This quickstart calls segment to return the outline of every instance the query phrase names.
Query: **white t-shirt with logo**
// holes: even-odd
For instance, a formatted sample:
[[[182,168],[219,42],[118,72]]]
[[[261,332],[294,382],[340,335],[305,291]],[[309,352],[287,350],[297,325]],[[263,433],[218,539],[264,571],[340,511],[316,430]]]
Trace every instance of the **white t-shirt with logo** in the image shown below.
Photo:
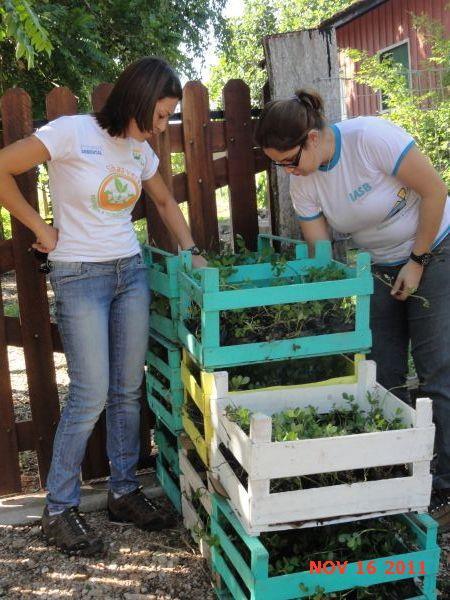
[[[408,259],[415,240],[419,219],[420,196],[413,190],[406,187],[396,176],[402,160],[414,144],[413,138],[401,128],[386,120],[375,117],[358,117],[335,124],[331,127],[335,136],[335,153],[329,165],[321,166],[319,170],[307,176],[290,176],[290,192],[295,210],[300,220],[313,220],[323,214],[330,226],[340,233],[350,234],[357,247],[370,253],[375,264],[402,264]],[[450,232],[450,203],[447,197],[444,215],[433,248]]]
[[[139,246],[131,219],[131,212],[141,193],[141,182],[151,178],[157,170],[158,158],[147,142],[138,141],[130,137],[126,138],[113,137],[100,127],[93,114],[60,117],[37,130],[34,135],[47,147],[51,158],[48,162],[49,182],[55,225],[59,232],[56,248],[49,255],[50,260],[68,262],[100,262],[133,256],[139,252]]]

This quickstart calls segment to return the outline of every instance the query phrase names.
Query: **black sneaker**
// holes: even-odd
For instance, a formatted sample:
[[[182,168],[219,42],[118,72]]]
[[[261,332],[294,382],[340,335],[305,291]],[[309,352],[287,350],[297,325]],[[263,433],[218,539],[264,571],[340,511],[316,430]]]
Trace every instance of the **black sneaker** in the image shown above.
[[[148,531],[158,531],[172,526],[175,522],[174,517],[156,506],[142,491],[141,486],[135,490],[116,499],[110,490],[108,494],[108,512],[110,521],[122,524],[134,524],[139,528]]]
[[[445,532],[450,531],[450,489],[441,490],[433,490],[431,500],[429,511],[432,517],[438,522],[440,531]]]
[[[62,552],[70,555],[89,556],[100,554],[104,551],[103,541],[98,537],[94,533],[85,520],[79,513],[77,507],[71,507],[58,514],[51,516],[48,512],[47,506],[43,513],[41,526],[43,535],[49,544],[55,545]]]

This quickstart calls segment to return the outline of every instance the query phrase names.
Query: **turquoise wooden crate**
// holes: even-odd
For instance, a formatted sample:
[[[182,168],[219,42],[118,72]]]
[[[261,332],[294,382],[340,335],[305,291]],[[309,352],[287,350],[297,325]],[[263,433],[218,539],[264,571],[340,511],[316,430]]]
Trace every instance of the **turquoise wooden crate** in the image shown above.
[[[160,420],[175,434],[183,430],[181,411],[183,403],[183,385],[181,379],[181,349],[153,331],[149,338],[149,345],[150,349],[147,354],[147,374],[146,378],[147,390],[147,400],[151,409]]]
[[[322,241],[316,244],[315,259],[309,259],[307,246],[304,242],[296,244],[296,259],[288,262],[283,276],[306,273],[310,267],[336,266],[344,270],[347,276],[344,280],[269,286],[278,278],[274,274],[270,262],[239,266],[226,282],[230,284],[241,284],[241,289],[220,291],[218,268],[206,268],[195,272],[200,278],[194,278],[190,253],[182,253],[183,270],[179,273],[180,291],[180,319],[178,325],[178,337],[203,368],[209,369],[230,367],[235,365],[286,359],[346,353],[368,352],[371,345],[371,334],[369,324],[370,294],[374,291],[370,265],[370,256],[366,253],[357,254],[356,267],[350,267],[333,260],[330,242]],[[334,299],[356,297],[355,326],[352,331],[236,345],[220,345],[220,311],[253,307]],[[183,320],[188,319],[191,302],[198,304],[201,314],[201,327],[200,340],[187,328]]]
[[[160,419],[172,433],[176,434],[183,431],[182,414],[182,409],[184,401],[184,397],[183,390],[172,390],[168,389],[158,380],[154,376],[147,374],[146,378],[147,392],[147,401],[150,408],[154,413],[158,419]],[[161,401],[163,397],[165,402]]]
[[[172,342],[179,342],[177,330],[179,313],[180,294],[179,290],[178,273],[180,265],[179,257],[168,252],[144,244],[142,248],[144,261],[148,269],[148,280],[151,291],[166,298],[169,306],[169,316],[163,315],[154,310],[151,311],[150,323],[152,328]],[[262,259],[270,248],[273,241],[279,242],[286,246],[290,245],[297,246],[303,244],[298,240],[266,235],[259,235],[258,240],[258,253]]]
[[[169,306],[169,315],[160,314],[155,310],[151,310],[150,321],[150,326],[169,340],[174,342],[178,342],[177,329],[177,323],[179,312],[179,288],[178,281],[179,257],[170,253],[147,245],[143,245],[143,255],[144,261],[147,267],[149,287],[153,294],[158,294],[166,299]]]
[[[181,494],[178,481],[172,475],[164,463],[164,458],[159,456],[156,458],[156,470],[157,478],[162,488],[176,510],[180,515],[182,511],[181,502]]]
[[[158,452],[162,455],[170,467],[176,477],[180,476],[179,456],[180,444],[179,436],[174,435],[159,419],[157,419],[154,431],[154,441],[158,448]]]
[[[377,572],[367,574],[369,560],[362,561],[364,574],[358,574],[358,563],[348,563],[345,573],[312,573],[305,571],[279,576],[269,577],[269,555],[267,549],[259,539],[247,535],[226,501],[214,494],[212,500],[211,534],[218,538],[218,546],[212,546],[212,558],[213,568],[220,576],[231,597],[235,600],[292,600],[313,595],[318,587],[329,593],[352,589],[356,587],[367,587],[401,580],[419,578],[408,573],[396,574],[387,573],[386,562],[412,564],[414,572],[419,573],[423,563],[426,575],[420,578],[421,582],[418,594],[407,600],[436,600],[436,580],[438,572],[440,551],[436,541],[437,535],[437,523],[428,515],[401,516],[415,535],[419,550],[400,554],[374,558],[370,563]],[[250,560],[242,555],[222,527],[223,520],[232,527],[234,532],[245,546]],[[229,565],[240,575],[240,582],[236,577]],[[315,560],[326,560],[326,557],[314,557]],[[222,588],[220,598],[226,597]]]
[[[182,359],[182,349],[163,336],[160,335],[155,331],[151,329],[149,337],[149,349],[147,355],[147,364],[154,367],[169,380],[172,389],[181,389],[182,387],[180,368]]]
[[[158,419],[155,426],[154,434],[155,442],[158,447],[158,454],[156,458],[156,472],[157,478],[161,486],[178,513],[182,511],[181,501],[180,480],[180,472],[178,452],[180,447],[179,438],[174,436]]]

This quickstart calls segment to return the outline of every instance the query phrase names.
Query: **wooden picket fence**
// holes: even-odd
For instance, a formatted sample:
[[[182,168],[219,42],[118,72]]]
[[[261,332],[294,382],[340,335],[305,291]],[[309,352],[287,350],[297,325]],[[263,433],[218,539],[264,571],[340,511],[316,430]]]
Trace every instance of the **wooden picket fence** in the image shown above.
[[[179,203],[187,202],[190,223],[194,238],[200,247],[214,249],[220,247],[215,193],[218,188],[228,185],[232,232],[243,236],[249,248],[254,248],[258,231],[255,174],[268,169],[268,162],[260,150],[254,147],[253,134],[255,121],[252,117],[248,87],[240,80],[230,80],[223,90],[224,109],[222,118],[211,118],[207,88],[198,82],[188,82],[185,86],[179,122],[170,123],[167,132],[159,137],[155,150],[160,158],[160,172]],[[34,239],[33,233],[12,217],[12,238],[0,242],[0,275],[15,270],[19,304],[20,318],[5,316],[0,285],[0,496],[22,492],[19,453],[27,450],[36,451],[41,485],[44,485],[51,459],[53,438],[59,418],[60,410],[53,353],[63,351],[56,325],[50,321],[45,276],[38,272],[36,260],[29,251]],[[19,87],[8,90],[1,99],[1,115],[4,145],[8,145],[33,133],[32,105],[29,95]],[[7,346],[23,347],[32,420],[16,422]],[[103,414],[90,439],[82,471],[84,480],[106,476],[109,470],[105,447],[105,419]],[[176,252],[176,243],[164,226],[151,200],[143,195],[133,211],[133,220],[145,218],[150,239],[157,247]],[[52,90],[46,97],[47,120],[77,113],[77,99],[69,89],[60,87]],[[150,437],[151,417],[144,399],[141,426],[141,467],[152,463]],[[25,197],[34,208],[38,208],[37,173],[35,169],[17,177],[18,184]],[[101,108],[112,88],[111,84],[103,83],[95,88],[92,95],[92,105],[94,112]],[[171,153],[184,153],[185,172],[172,175]],[[220,158],[214,158],[214,153],[220,153]]]

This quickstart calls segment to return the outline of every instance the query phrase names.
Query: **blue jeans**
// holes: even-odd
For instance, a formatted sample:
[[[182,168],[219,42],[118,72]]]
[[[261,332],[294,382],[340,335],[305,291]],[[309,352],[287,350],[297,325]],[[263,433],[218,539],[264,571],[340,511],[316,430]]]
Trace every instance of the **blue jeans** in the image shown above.
[[[110,462],[110,488],[119,495],[131,492],[139,486],[135,471],[139,456],[140,442],[140,394],[148,336],[149,306],[150,298],[145,265],[140,254],[133,257],[98,263],[82,262],[51,262],[50,280],[55,294],[58,326],[66,356],[70,380],[68,400],[61,417],[54,441],[52,461],[47,481],[47,502],[50,512],[59,512],[69,507],[78,505],[80,500],[80,470],[89,437],[102,411],[106,407],[107,437],[107,451]]]
[[[450,235],[434,251],[431,263],[425,268],[420,285],[416,294],[427,299],[429,307],[424,306],[420,299],[411,296],[406,302],[395,300],[390,294],[390,288],[375,278],[375,288],[371,303],[371,324],[373,339],[371,358],[377,362],[378,381],[388,389],[396,388],[393,393],[404,400],[408,400],[408,394],[405,387],[407,372],[408,347],[410,342],[412,354],[420,385],[419,397],[430,397],[433,402],[433,414],[436,427],[436,446],[437,458],[433,485],[435,489],[450,488]],[[385,267],[374,265],[374,274],[382,277],[386,275],[394,281],[401,267]]]

